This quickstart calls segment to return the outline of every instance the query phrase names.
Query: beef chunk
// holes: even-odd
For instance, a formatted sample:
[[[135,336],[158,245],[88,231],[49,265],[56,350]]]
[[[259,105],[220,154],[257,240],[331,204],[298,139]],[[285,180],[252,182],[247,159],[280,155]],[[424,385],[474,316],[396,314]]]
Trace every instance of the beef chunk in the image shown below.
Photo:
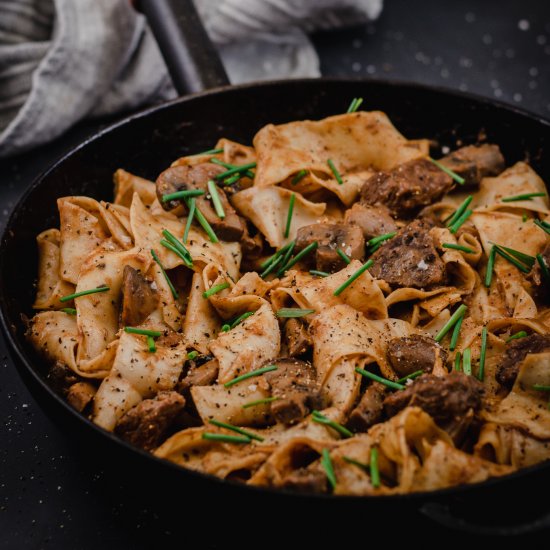
[[[317,240],[319,246],[315,252],[316,266],[318,270],[330,272],[338,271],[347,265],[337,252],[339,248],[351,259],[363,260],[365,252],[365,241],[361,230],[358,226],[338,223],[334,224],[326,223],[319,223],[306,226],[300,228],[297,233],[295,249],[298,252]]]
[[[261,233],[257,232],[255,236],[251,236],[245,223],[245,230],[243,236],[241,240],[241,246],[243,258],[251,260],[257,259],[261,256],[263,249],[264,242]]]
[[[517,376],[519,369],[519,365],[525,358],[529,354],[537,354],[550,350],[550,335],[541,335],[536,333],[525,337],[513,340],[507,344],[506,350],[503,355],[497,367],[496,380],[506,388],[511,389]]]
[[[139,271],[126,264],[123,273],[122,289],[123,297],[122,303],[121,322],[123,326],[138,326],[157,308],[159,301],[159,294],[157,290],[152,287],[150,282]]]
[[[185,400],[179,393],[172,391],[159,392],[153,399],[146,399],[131,409],[122,416],[117,423],[115,431],[121,438],[138,447],[148,450],[156,448],[165,436],[175,418],[183,409],[185,405]]]
[[[286,323],[284,329],[284,336],[289,356],[294,357],[305,353],[312,345],[312,340],[303,321],[299,319],[289,319]]]
[[[245,232],[245,224],[228,201],[224,191],[218,186],[219,195],[225,214],[225,219],[219,218],[208,196],[207,182],[218,174],[223,172],[227,169],[208,162],[195,165],[187,165],[171,167],[160,174],[156,182],[157,196],[161,205],[167,210],[171,210],[180,205],[183,201],[177,200],[162,202],[162,196],[178,191],[190,189],[197,189],[205,191],[205,195],[196,197],[196,206],[208,221],[219,238],[226,241],[239,241]]]
[[[439,160],[440,163],[465,179],[465,184],[470,185],[478,185],[482,178],[490,176],[495,176],[501,173],[505,168],[505,161],[498,146],[490,144],[477,145],[463,147],[453,152]]]
[[[344,223],[358,226],[361,230],[366,241],[378,236],[393,232],[397,230],[395,222],[391,216],[389,210],[383,205],[372,206],[359,203],[355,203],[350,209],[346,210],[344,219]]]
[[[538,262],[535,262],[528,277],[532,285],[535,296],[546,303],[550,302],[550,290],[543,275],[541,268]],[[550,243],[549,241],[541,253],[546,265],[550,267]]]
[[[66,365],[60,361],[56,361],[50,368],[47,375],[47,380],[54,391],[64,397],[66,397],[71,386],[75,384],[79,381],[79,377]]]
[[[427,288],[443,284],[446,278],[445,266],[438,254],[429,231],[433,225],[427,220],[415,220],[399,231],[395,237],[385,242],[371,257],[374,263],[369,272],[375,277],[384,280],[391,285],[398,287]]]
[[[431,373],[438,357],[442,357],[442,362],[445,363],[447,354],[435,340],[431,337],[418,334],[414,334],[410,336],[393,338],[389,341],[387,349],[387,358],[390,364],[399,377],[403,377],[417,371],[422,370],[427,373]]]
[[[271,403],[271,412],[276,421],[286,424],[292,424],[298,422],[308,414],[311,409],[322,408],[322,401],[320,391],[320,387],[314,367],[309,362],[288,358],[282,358],[273,362],[279,368],[264,375],[271,388],[271,395],[279,399]]]
[[[444,426],[454,422],[465,416],[471,409],[475,411],[480,409],[483,390],[483,386],[475,377],[453,371],[449,376],[440,377],[430,374],[425,374],[421,376],[403,390],[397,391],[386,397],[384,401],[384,411],[388,416],[392,416],[408,406],[416,406],[421,408],[431,416],[439,425]]]
[[[300,468],[291,472],[284,477],[281,483],[280,487],[301,493],[322,493],[327,491],[327,478],[325,473],[321,470],[309,468]]]
[[[70,387],[67,396],[67,402],[75,409],[79,412],[82,412],[94,397],[97,390],[95,386],[87,382],[77,382]]]
[[[387,388],[383,385],[373,381],[367,388],[358,404],[351,412],[348,422],[349,427],[355,431],[366,432],[372,426],[382,421],[383,417],[383,403],[387,393]]]
[[[427,159],[416,159],[403,164],[388,172],[378,172],[365,182],[361,190],[361,202],[368,205],[384,204],[397,216],[406,218],[414,216],[421,208],[439,200],[447,192],[453,187],[453,179]]]
[[[177,390],[184,395],[188,396],[191,386],[204,386],[211,385],[215,382],[218,375],[219,367],[218,359],[211,359],[204,364],[192,366],[188,371],[185,377],[178,383]]]

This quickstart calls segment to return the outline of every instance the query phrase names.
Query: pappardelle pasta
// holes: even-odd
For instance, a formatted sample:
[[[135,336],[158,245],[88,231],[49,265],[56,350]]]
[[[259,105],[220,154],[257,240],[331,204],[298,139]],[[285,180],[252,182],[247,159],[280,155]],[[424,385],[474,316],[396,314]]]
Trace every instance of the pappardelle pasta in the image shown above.
[[[34,317],[28,321],[28,340],[48,361],[50,384],[92,422],[165,460],[225,479],[291,491],[353,495],[403,494],[483,481],[550,458],[550,209],[545,183],[525,161],[508,167],[497,145],[482,143],[461,147],[436,160],[431,157],[429,139],[407,140],[383,113],[351,110],[319,121],[298,121],[260,128],[251,147],[222,138],[212,150],[179,158],[153,182],[119,169],[114,176],[114,202],[74,195],[58,199],[60,224],[37,235],[39,267]]]

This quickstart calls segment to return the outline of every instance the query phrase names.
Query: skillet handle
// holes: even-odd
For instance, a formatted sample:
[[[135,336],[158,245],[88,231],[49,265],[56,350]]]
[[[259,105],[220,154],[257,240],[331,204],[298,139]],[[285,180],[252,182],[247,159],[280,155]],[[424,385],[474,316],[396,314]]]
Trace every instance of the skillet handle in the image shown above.
[[[146,17],[158,44],[168,68],[177,92],[181,95],[198,92],[215,87],[230,84],[227,75],[220,59],[203,26],[192,0],[140,0],[138,7]]]

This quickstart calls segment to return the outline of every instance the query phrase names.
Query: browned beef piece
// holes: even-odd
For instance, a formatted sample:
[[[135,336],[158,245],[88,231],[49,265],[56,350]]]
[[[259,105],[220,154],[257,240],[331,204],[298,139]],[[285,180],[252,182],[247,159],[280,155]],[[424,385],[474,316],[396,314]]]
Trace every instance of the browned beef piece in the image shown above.
[[[157,196],[162,206],[167,210],[171,210],[180,205],[183,201],[177,200],[163,202],[162,197],[167,194],[189,189],[197,189],[205,191],[205,195],[196,197],[196,206],[208,221],[219,238],[226,241],[239,241],[244,234],[245,224],[230,204],[223,190],[218,186],[219,195],[225,214],[225,219],[220,219],[216,213],[208,194],[207,183],[216,175],[225,171],[226,169],[218,165],[210,163],[202,163],[195,165],[174,166],[161,173],[156,182]]]
[[[536,354],[548,351],[550,350],[550,335],[541,335],[536,333],[525,337],[513,340],[506,345],[506,349],[497,367],[496,378],[499,383],[509,389],[513,386],[519,370],[519,365],[525,358],[529,354]]]
[[[535,262],[527,278],[529,279],[532,284],[534,293],[536,297],[546,302],[548,302],[550,298],[550,289],[544,277],[540,266],[538,262]],[[541,253],[541,254],[547,266],[550,268],[550,243],[549,241]]]
[[[471,409],[475,411],[480,409],[483,391],[483,386],[475,377],[457,372],[453,372],[447,376],[440,377],[430,374],[422,375],[404,389],[395,392],[387,396],[384,401],[384,412],[391,417],[408,406],[416,406],[421,408],[431,416],[439,424],[443,426],[456,421],[465,416]]]
[[[191,366],[186,375],[178,384],[177,389],[182,394],[187,396],[189,391],[192,386],[203,386],[212,385],[217,379],[219,368],[219,364],[217,359],[211,359],[204,364]]]
[[[159,300],[159,294],[157,290],[151,287],[151,283],[144,277],[140,271],[126,264],[123,273],[122,290],[123,298],[122,303],[121,320],[122,326],[138,326],[157,308]]]
[[[327,478],[325,473],[317,469],[307,468],[299,468],[286,475],[283,479],[280,487],[289,490],[301,493],[322,493],[327,491]]]
[[[373,381],[367,388],[358,404],[351,412],[348,422],[349,427],[354,431],[365,432],[372,426],[382,421],[383,417],[383,403],[387,393],[387,388],[383,385]]]
[[[135,446],[148,450],[156,448],[165,436],[175,418],[183,409],[185,405],[185,399],[178,393],[174,391],[159,392],[153,399],[146,399],[125,413],[118,421],[114,431],[123,439]]]
[[[417,334],[410,335],[412,336],[394,338],[389,341],[386,353],[390,364],[399,377],[403,377],[414,372],[421,370],[427,373],[431,373],[437,358],[441,357],[443,364],[445,364],[447,353],[434,339],[428,336]]]
[[[331,272],[338,271],[347,265],[337,251],[339,248],[351,259],[363,260],[365,253],[365,241],[361,230],[358,226],[340,223],[333,224],[327,223],[319,223],[299,228],[297,233],[295,249],[297,253],[302,250],[313,242],[317,241],[319,245],[315,254],[316,264],[316,268],[322,271]]]
[[[47,377],[49,384],[55,392],[65,397],[72,385],[78,382],[80,378],[66,365],[60,361],[56,361],[49,369]]]
[[[251,236],[245,223],[245,230],[243,236],[241,240],[241,246],[243,258],[251,260],[257,259],[261,256],[263,249],[263,244],[264,244],[262,236],[258,231],[255,236]]]
[[[75,409],[79,412],[82,412],[94,397],[97,390],[96,387],[88,382],[78,382],[72,385],[69,390],[67,396],[67,402]]]
[[[322,407],[322,402],[319,384],[316,371],[310,363],[292,358],[282,358],[272,362],[279,368],[264,375],[271,388],[271,395],[279,399],[271,403],[271,412],[276,421],[286,424],[292,424],[301,420],[313,409]]]
[[[474,145],[463,147],[451,153],[439,160],[440,163],[453,171],[465,179],[465,184],[470,185],[478,185],[483,177],[495,176],[501,173],[505,168],[505,161],[498,146],[491,144],[485,144],[477,146]]]
[[[433,225],[429,220],[415,220],[405,227],[401,229],[395,237],[385,242],[371,257],[374,263],[369,272],[376,278],[384,280],[392,286],[401,287],[428,288],[445,283],[446,277],[445,264],[438,255],[429,231]]]
[[[397,226],[388,209],[382,205],[372,206],[359,203],[355,203],[350,209],[346,210],[344,220],[345,223],[358,226],[361,230],[366,241],[375,237],[397,231]]]
[[[291,319],[286,322],[284,329],[284,336],[289,356],[294,357],[305,353],[312,345],[312,340],[303,321],[299,319]]]
[[[387,206],[397,217],[410,218],[422,208],[437,201],[453,187],[453,179],[427,159],[417,159],[405,163],[388,172],[378,172],[368,179],[363,185],[361,192],[361,202],[368,205],[374,205],[381,204]]]

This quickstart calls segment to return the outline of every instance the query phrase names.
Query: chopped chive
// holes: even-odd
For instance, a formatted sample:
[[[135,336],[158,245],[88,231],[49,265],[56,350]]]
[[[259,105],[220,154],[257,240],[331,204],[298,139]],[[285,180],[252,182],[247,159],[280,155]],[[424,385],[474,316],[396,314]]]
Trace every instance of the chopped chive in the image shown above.
[[[418,370],[405,376],[397,380],[398,385],[399,384],[403,384],[408,380],[412,380],[422,375],[425,372],[422,370]]]
[[[333,174],[339,185],[342,185],[343,183],[342,177],[331,159],[327,159],[327,163]]]
[[[217,164],[226,168],[232,168],[236,166],[225,162],[221,160],[216,158],[212,158],[209,162],[215,164]]]
[[[470,348],[466,348],[463,352],[463,354],[462,369],[465,374],[470,375],[472,374],[471,365],[471,352]]]
[[[348,429],[340,424],[330,419],[318,411],[313,409],[312,414],[312,421],[323,424],[328,426],[335,430],[346,438],[353,437],[353,433]]]
[[[184,190],[164,195],[162,198],[162,202],[167,202],[173,200],[183,199],[200,196],[205,194],[204,190],[192,189],[190,190]]]
[[[246,312],[239,316],[231,323],[230,328],[232,329],[234,328],[243,321],[254,314],[256,312]]]
[[[315,276],[323,277],[327,277],[331,275],[327,272],[315,270],[310,270],[309,273]]]
[[[283,254],[289,249],[294,242],[295,241],[292,241],[283,246],[282,248],[277,251],[271,256],[262,262],[260,265],[261,268],[266,268],[270,263]]]
[[[174,298],[175,299],[177,300],[179,296],[173,284],[168,276],[157,255],[153,249],[151,249],[151,254],[154,260],[158,265],[169,287]]]
[[[347,113],[352,113],[356,112],[359,107],[362,103],[363,102],[363,98],[353,98],[348,108]]]
[[[228,169],[234,168],[239,166],[233,164],[227,163],[216,158],[212,158],[209,162],[220,165]],[[230,183],[233,183],[242,177],[243,174],[239,173],[238,173],[233,176],[230,178],[235,180]],[[247,169],[244,173],[244,174],[252,179],[255,175]],[[226,179],[225,185],[229,185],[229,184]]]
[[[453,333],[452,333],[450,345],[449,347],[450,351],[454,351],[456,349],[457,343],[461,328],[464,318],[464,314],[460,316],[460,317],[457,321],[453,329]]]
[[[232,185],[241,179],[242,175],[240,174],[236,174],[220,182],[221,185],[228,186]]]
[[[338,296],[349,286],[366,271],[374,264],[373,260],[369,260],[362,266],[353,274],[341,285],[333,292],[333,296]]]
[[[371,482],[374,488],[380,487],[380,476],[378,460],[378,449],[375,447],[371,447],[370,452],[370,466]]]
[[[213,286],[211,287],[202,294],[203,298],[208,298],[213,295],[220,292],[225,289],[229,288],[230,286],[229,282],[225,282]]]
[[[499,250],[499,248],[505,251],[512,256],[516,258],[523,263],[531,268],[532,268],[535,262],[535,257],[529,255],[521,252],[514,249],[510,248],[494,243],[489,243],[495,245]]]
[[[342,259],[345,263],[349,265],[351,262],[351,260],[343,250],[339,248],[337,248],[337,253]]]
[[[191,155],[192,156],[211,155],[213,155],[223,153],[224,149],[225,148],[214,148],[216,149],[212,149]]]
[[[479,363],[478,376],[478,380],[483,381],[484,379],[485,361],[486,357],[487,339],[488,334],[486,327],[483,327],[481,334],[481,347]]]
[[[548,227],[545,225],[543,221],[537,219],[535,220],[534,221],[535,225],[536,225],[548,234],[550,234],[550,227]]]
[[[195,350],[192,351],[187,354],[186,360],[193,360],[198,357],[199,353]]]
[[[267,398],[261,399],[250,402],[247,403],[242,406],[243,409],[245,409],[256,406],[270,403],[279,399],[278,397],[269,397]]]
[[[66,313],[71,315],[75,315],[77,314],[77,310],[74,308],[63,308],[60,310]]]
[[[474,212],[470,209],[467,209],[449,228],[450,232],[454,234],[455,234],[466,221],[472,214]]]
[[[220,219],[224,219],[226,215],[222,205],[220,196],[216,185],[213,180],[208,180],[207,185],[213,205],[217,215]]]
[[[360,368],[355,368],[355,371],[365,377],[378,382],[390,388],[397,390],[401,390],[405,388],[404,385],[387,379],[365,370]]]
[[[209,419],[209,423],[215,426],[227,429],[233,431],[249,438],[254,439],[258,441],[263,441],[265,439],[253,433],[233,425],[213,419]]]
[[[72,294],[64,296],[58,299],[61,302],[66,302],[82,296],[103,292],[111,290],[109,286],[102,286],[93,289],[82,291]]]
[[[496,254],[496,247],[493,245],[490,251],[488,260],[486,273],[485,280],[485,286],[489,288],[491,284],[494,265]]]
[[[190,261],[188,257],[181,252],[178,248],[166,240],[160,240],[160,244],[177,255],[184,263],[187,267],[192,267],[193,265],[192,260]]]
[[[496,245],[495,246],[496,253],[505,259],[519,270],[524,273],[529,273],[530,268],[526,266],[511,255],[504,251],[500,246]]]
[[[229,324],[224,324],[223,326],[222,324],[221,331],[226,332],[230,331],[231,327]]]
[[[284,232],[284,237],[287,238],[289,237],[294,207],[296,197],[296,193],[292,193],[290,197],[289,206],[287,216],[286,224]]]
[[[193,219],[195,215],[196,207],[196,201],[194,198],[189,201],[188,207],[189,211],[184,231],[183,238],[183,243],[187,243],[189,233]]]
[[[216,243],[220,242],[209,223],[204,216],[197,206],[195,209],[195,216],[197,220],[203,229],[207,234],[211,242]],[[186,201],[188,208],[190,208],[190,202]]]
[[[295,246],[295,241],[293,241],[290,247],[285,253],[282,257],[281,267],[286,266],[290,259],[294,250]],[[277,276],[279,276],[279,272],[278,271]]]
[[[245,172],[252,168],[255,168],[257,164],[256,162],[246,164],[242,165],[231,168],[224,172],[217,174],[214,176],[216,180],[224,179],[236,173],[240,173]]]
[[[444,220],[448,227],[452,226],[462,215],[467,209],[469,205],[473,199],[473,195],[469,195],[461,204],[457,209],[451,216]]]
[[[428,160],[431,162],[441,170],[451,177],[452,179],[461,185],[465,184],[465,179],[460,176],[456,173],[445,166],[438,161],[428,156]]]
[[[528,193],[512,196],[501,198],[501,202],[510,202],[526,200],[530,200],[535,197],[542,197],[546,196],[546,193],[542,192],[536,192],[534,193]]]
[[[224,384],[224,387],[228,388],[238,383],[247,379],[261,375],[278,369],[277,365],[268,365],[268,366],[257,369],[244,374],[232,379]]]
[[[296,185],[297,184],[307,175],[308,171],[304,169],[303,169],[296,173],[296,175],[292,178],[291,183],[292,185]]]
[[[278,275],[284,273],[292,267],[308,254],[314,250],[318,247],[318,243],[319,242],[315,241],[306,247],[292,258],[279,270]]]
[[[550,391],[550,385],[534,384],[532,388],[538,391]]]
[[[313,309],[287,308],[281,308],[276,312],[276,316],[280,318],[297,318],[305,316],[315,312],[317,310]]]
[[[237,443],[246,444],[252,442],[249,436],[235,435],[236,436],[231,435],[212,433],[206,432],[202,434],[202,439],[222,442],[233,443]]]
[[[336,486],[337,482],[332,463],[330,456],[329,450],[325,448],[322,451],[321,465],[322,465],[325,472],[330,485],[333,490]]]
[[[152,337],[160,337],[162,334],[162,332],[153,330],[143,329],[127,326],[123,328],[126,333],[128,333],[142,335]]]
[[[450,243],[443,243],[441,247],[451,249],[462,251],[469,254],[476,252],[474,250],[468,247],[456,244]]]
[[[527,213],[524,212],[522,216],[522,222],[525,223],[528,219]]]
[[[458,351],[455,356],[454,370],[458,372],[461,370],[461,353],[462,352]]]
[[[184,261],[188,267],[192,267],[193,263],[192,257],[188,249],[184,246],[182,242],[177,239],[171,232],[167,230],[163,230],[162,233],[165,237],[177,250],[179,254],[184,260]]]
[[[538,263],[541,269],[543,276],[544,280],[548,286],[550,283],[550,273],[547,265],[546,264],[544,257],[539,252],[536,257]]]
[[[274,260],[260,275],[261,278],[264,278],[272,272],[277,266],[283,262],[283,258],[284,257],[280,256]]]
[[[367,471],[370,471],[370,465],[368,464],[363,463],[352,458],[344,455],[342,458],[344,458],[342,459],[350,464],[351,464],[361,468]]]
[[[457,309],[450,318],[441,329],[435,337],[435,341],[439,343],[450,330],[457,323],[458,319],[464,315],[467,309],[467,305],[461,304]]]
[[[151,336],[147,336],[147,343],[149,352],[153,353],[156,352],[156,348],[154,338]]]
[[[372,247],[373,247],[380,244],[385,241],[394,237],[397,233],[395,232],[391,232],[373,238],[366,242],[367,246]]]
[[[528,335],[526,331],[520,331],[512,335],[506,339],[505,343],[507,343],[513,340],[522,338],[528,336]]]

